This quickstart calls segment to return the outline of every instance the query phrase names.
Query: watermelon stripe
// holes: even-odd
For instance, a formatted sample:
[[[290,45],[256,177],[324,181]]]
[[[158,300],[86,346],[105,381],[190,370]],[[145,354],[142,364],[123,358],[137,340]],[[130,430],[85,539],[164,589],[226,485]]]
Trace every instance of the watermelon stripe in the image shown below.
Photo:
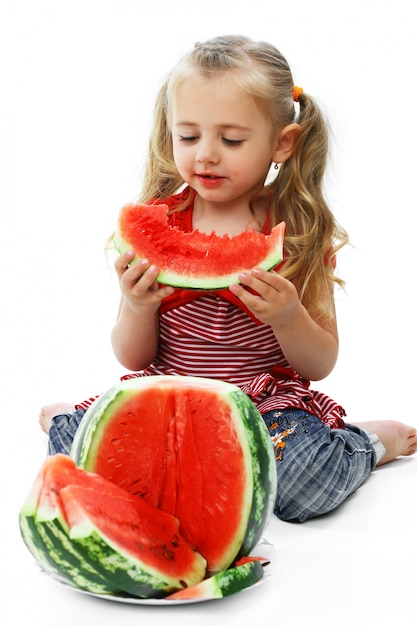
[[[275,457],[268,429],[259,414],[256,408],[241,391],[237,390],[231,394],[235,401],[246,429],[251,453],[254,485],[253,492],[254,496],[245,537],[239,554],[236,558],[249,554],[261,537],[266,524],[272,514],[275,501],[277,484],[276,480]]]
[[[92,593],[105,594],[110,594],[114,590],[119,591],[119,588],[110,583],[105,576],[100,575],[92,565],[86,561],[84,557],[69,540],[67,535],[58,521],[49,521],[36,523],[38,534],[44,545],[45,549],[55,564],[71,585],[81,588]]]
[[[26,545],[33,556],[42,569],[62,582],[68,583],[70,579],[60,569],[50,555],[38,531],[38,526],[35,522],[33,516],[20,515],[19,518],[20,531],[23,539]]]
[[[80,548],[93,563],[100,562],[111,580],[117,582],[118,587],[124,592],[129,595],[146,598],[147,597],[162,598],[168,593],[183,586],[177,580],[175,585],[173,581],[167,580],[160,575],[154,575],[145,569],[140,562],[123,554],[119,548],[113,549],[109,544],[97,531],[93,531],[91,534],[83,538],[73,540],[79,549]]]
[[[259,561],[252,561],[242,565],[238,566],[217,574],[217,582],[223,597],[239,592],[243,589],[249,587],[254,584],[262,578],[264,574],[263,567]]]
[[[26,544],[41,567],[52,576],[64,583],[79,587],[94,593],[109,593],[103,585],[107,580],[102,576],[97,579],[96,572],[85,563],[82,557],[73,550],[72,546],[68,544],[68,538],[61,525],[57,521],[35,522],[33,517],[20,516],[20,523],[24,540]],[[86,577],[82,572],[86,569]]]

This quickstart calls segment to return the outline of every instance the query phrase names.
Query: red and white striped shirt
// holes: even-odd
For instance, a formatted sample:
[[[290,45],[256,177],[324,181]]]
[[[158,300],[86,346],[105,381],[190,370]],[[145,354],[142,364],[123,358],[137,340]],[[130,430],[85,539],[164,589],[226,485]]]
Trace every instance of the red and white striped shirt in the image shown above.
[[[342,407],[322,393],[310,390],[310,383],[299,376],[289,365],[271,328],[253,317],[237,298],[228,290],[207,291],[203,292],[177,289],[173,295],[165,299],[161,305],[159,319],[160,330],[158,354],[154,362],[143,371],[126,375],[123,379],[140,376],[159,375],[179,375],[198,376],[223,380],[236,385],[249,395],[261,413],[288,408],[297,408],[305,410],[315,415],[331,427],[344,428],[343,417],[345,413]],[[186,231],[192,230],[192,204],[186,210],[171,215],[170,223]],[[162,202],[173,207],[184,200],[186,191]],[[87,401],[77,406],[85,409],[91,402]]]

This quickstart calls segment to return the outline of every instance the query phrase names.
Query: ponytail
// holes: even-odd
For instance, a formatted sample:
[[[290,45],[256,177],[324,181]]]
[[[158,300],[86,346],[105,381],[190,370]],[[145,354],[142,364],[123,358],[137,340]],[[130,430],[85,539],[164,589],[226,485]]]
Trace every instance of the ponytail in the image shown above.
[[[286,222],[285,251],[286,261],[280,273],[293,282],[298,288],[300,299],[309,311],[330,318],[334,313],[322,308],[323,284],[327,284],[330,290],[332,282],[343,286],[343,281],[334,275],[334,255],[348,240],[347,234],[337,223],[323,196],[323,183],[328,153],[328,132],[327,125],[319,108],[313,99],[303,92],[298,97],[300,108],[298,123],[301,129],[293,154],[280,168],[278,176],[270,186],[272,193],[272,204],[275,209],[273,217],[274,223],[282,220]]]

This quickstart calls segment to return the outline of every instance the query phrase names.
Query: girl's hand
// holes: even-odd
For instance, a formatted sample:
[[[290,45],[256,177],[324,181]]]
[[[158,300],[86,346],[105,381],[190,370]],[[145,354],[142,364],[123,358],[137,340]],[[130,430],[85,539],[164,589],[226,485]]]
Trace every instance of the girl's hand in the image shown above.
[[[134,251],[128,251],[117,258],[115,265],[116,272],[119,280],[120,288],[126,303],[136,315],[151,314],[158,309],[163,298],[173,293],[174,289],[168,286],[160,287],[156,280],[159,270],[155,265],[151,265],[148,260],[142,259],[133,265],[129,265],[134,257]]]
[[[254,290],[257,294],[252,294],[240,285],[231,285],[230,289],[255,316],[262,322],[269,325],[276,331],[289,325],[303,310],[296,288],[291,282],[272,271],[266,271],[260,268],[256,268],[251,271],[240,273],[239,278],[242,284]]]
[[[291,282],[274,272],[257,268],[251,271],[243,272],[239,277],[241,285],[233,285],[229,288],[242,302],[261,322],[270,325],[290,366],[304,378],[308,380],[319,380],[325,378],[332,370],[337,360],[338,348],[337,326],[335,317],[328,320],[315,321],[310,315],[300,301],[296,288]],[[253,288],[255,294],[249,292],[242,285]]]

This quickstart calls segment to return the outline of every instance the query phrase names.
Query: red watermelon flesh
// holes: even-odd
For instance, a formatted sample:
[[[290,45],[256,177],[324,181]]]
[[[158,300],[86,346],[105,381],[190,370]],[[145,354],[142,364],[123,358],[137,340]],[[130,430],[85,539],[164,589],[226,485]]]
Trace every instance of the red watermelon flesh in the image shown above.
[[[163,511],[159,510],[140,498],[133,496],[124,489],[100,476],[77,468],[71,458],[64,455],[56,455],[46,460],[42,473],[43,479],[36,518],[37,523],[47,520],[50,513],[59,507],[68,526],[70,539],[83,535],[86,526],[94,526],[105,537],[106,541],[139,560],[148,568],[161,571],[166,576],[183,580],[185,584],[192,584],[202,579],[205,573],[205,561],[179,533],[179,520]]]
[[[274,227],[269,235],[252,231],[246,231],[233,237],[202,233],[196,229],[190,232],[185,232],[168,224],[168,205],[129,204],[122,208],[114,240],[115,245],[120,253],[133,249],[136,253],[137,259],[146,258],[161,269],[157,280],[162,283],[184,288],[213,289],[223,288],[239,281],[239,273],[258,266],[268,270],[280,263],[283,257],[283,242],[285,226],[283,222]]]
[[[247,507],[245,500],[248,477],[245,471],[244,454],[235,425],[230,418],[230,405],[221,401],[217,393],[201,393],[198,388],[177,392],[172,386],[157,395],[152,387],[125,399],[120,409],[114,412],[102,435],[94,438],[97,449],[90,469],[151,504],[173,515],[181,521],[181,532],[207,560],[209,570],[218,570],[217,564],[223,557],[224,547],[239,526],[242,513]],[[242,470],[236,475],[236,466]]]

